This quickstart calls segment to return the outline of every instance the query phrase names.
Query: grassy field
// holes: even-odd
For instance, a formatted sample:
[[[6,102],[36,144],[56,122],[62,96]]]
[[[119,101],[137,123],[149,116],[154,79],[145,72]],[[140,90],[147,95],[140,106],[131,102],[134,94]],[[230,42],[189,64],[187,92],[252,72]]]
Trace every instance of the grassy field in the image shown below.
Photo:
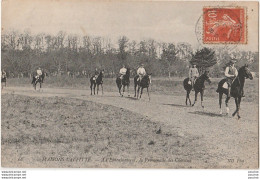
[[[152,122],[141,115],[133,113],[127,110],[114,107],[81,100],[56,97],[46,98],[39,98],[5,94],[2,97],[2,166],[5,167],[108,167],[160,167],[164,162],[164,166],[179,168],[196,168],[196,164],[190,164],[190,160],[198,161],[204,161],[210,159],[206,145],[203,142],[202,136],[197,136],[186,134],[180,136],[174,126],[167,126],[161,123]],[[187,159],[188,164],[186,162],[176,163],[175,158]],[[214,163],[204,165],[210,169]],[[173,161],[163,161],[170,158]],[[161,132],[158,132],[159,126],[161,127]]]
[[[186,93],[183,87],[183,78],[152,78],[151,92],[155,94],[161,94],[177,96],[185,96]],[[64,88],[85,89],[89,89],[90,82],[88,78],[72,78],[65,76],[61,77],[56,77],[46,78],[43,87],[54,88]],[[258,99],[259,83],[258,78],[251,80],[246,80],[245,87],[244,87],[246,98],[243,99],[243,101],[258,103]],[[210,97],[218,99],[218,95],[216,92],[218,82],[222,79],[218,78],[220,79],[214,78],[216,79],[211,79],[212,82],[210,86],[206,81],[205,97]],[[31,79],[27,78],[22,78],[18,79],[14,78],[12,79],[8,79],[7,86],[30,86]],[[117,90],[115,79],[111,78],[104,78],[104,91],[112,92]],[[130,89],[130,93],[134,94],[133,79],[131,79]]]

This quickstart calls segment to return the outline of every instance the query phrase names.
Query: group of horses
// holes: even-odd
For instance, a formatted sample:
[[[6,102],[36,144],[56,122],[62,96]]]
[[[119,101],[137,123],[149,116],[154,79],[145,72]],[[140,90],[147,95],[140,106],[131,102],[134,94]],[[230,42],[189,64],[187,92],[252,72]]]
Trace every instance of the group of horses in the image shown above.
[[[4,86],[6,87],[7,76],[2,74],[1,78],[1,82],[2,90]],[[5,85],[2,84],[4,83]]]
[[[237,113],[237,117],[240,118],[239,112],[240,108],[241,98],[242,98],[245,79],[249,78],[251,80],[254,78],[247,65],[243,65],[238,71],[238,75],[233,81],[230,94],[235,100],[236,105],[236,109],[232,116],[235,116]],[[203,101],[203,97],[205,88],[205,81],[207,81],[210,85],[211,81],[209,75],[209,71],[205,71],[204,73],[195,80],[194,85],[195,99],[192,105],[190,98],[190,94],[192,90],[192,86],[189,78],[184,79],[183,84],[184,88],[186,91],[186,105],[188,105],[188,100],[190,105],[194,106],[197,101],[197,97],[200,92],[201,98],[201,105],[204,109]],[[151,74],[149,74],[144,76],[141,80],[138,80],[139,76],[137,74],[134,78],[134,87],[135,93],[134,97],[141,98],[144,88],[148,89],[147,90],[148,96],[150,101],[149,87],[151,80]],[[116,77],[116,82],[119,92],[120,96],[123,96],[125,91],[126,86],[129,95],[130,75],[130,70],[128,67],[126,73],[123,77]],[[227,96],[225,101],[227,114],[229,113],[229,109],[228,104],[230,97],[228,94],[228,89],[224,87],[224,83],[226,83],[227,79],[223,79],[218,83],[218,87],[216,91],[219,95],[219,100],[220,114],[222,114],[222,98],[224,93]],[[98,95],[99,85],[101,85],[102,89],[102,95],[103,93],[103,81],[104,69],[99,74],[96,80],[94,80],[94,75],[90,80],[91,96],[92,94],[92,87],[94,90],[94,96],[95,94],[95,89],[97,86],[97,93]],[[139,92],[141,88],[140,97]]]
[[[36,86],[38,82],[40,86],[41,89],[43,81],[45,77],[45,73],[43,71],[42,75],[37,76],[37,74],[35,73],[33,73],[32,78],[32,82],[31,83],[33,86],[36,91]]]
[[[248,65],[243,65],[238,71],[238,75],[233,81],[231,86],[231,90],[230,95],[235,99],[236,109],[232,115],[233,116],[237,115],[238,119],[240,117],[239,113],[241,100],[243,94],[243,90],[246,78],[252,80],[253,76],[248,67]],[[194,84],[195,98],[192,105],[190,98],[190,94],[192,90],[192,86],[189,78],[184,79],[183,84],[184,88],[186,91],[186,105],[190,104],[190,105],[194,106],[197,101],[197,97],[200,92],[201,98],[201,105],[204,109],[203,101],[203,97],[205,88],[205,80],[210,84],[211,82],[209,78],[209,71],[205,71],[203,74],[196,79]],[[151,74],[147,74],[140,80],[138,80],[139,76],[137,74],[134,78],[134,87],[135,93],[134,97],[141,98],[143,91],[143,89],[147,89],[148,96],[150,102],[149,86],[151,83]],[[129,96],[130,74],[130,68],[127,68],[126,74],[122,77],[117,76],[116,81],[120,96],[123,96],[125,91],[125,87],[127,87],[128,94]],[[224,93],[226,96],[225,105],[226,103],[226,110],[228,115],[229,111],[228,103],[230,99],[230,96],[228,96],[228,89],[224,87],[225,82],[226,84],[226,79],[222,79],[218,84],[218,87],[216,91],[219,95],[219,100],[220,114],[222,114],[222,98]],[[99,74],[95,80],[95,76],[90,77],[90,83],[91,95],[93,94],[92,91],[93,91],[95,96],[96,87],[97,89],[97,95],[99,90],[100,85],[102,89],[102,95],[103,93],[103,82],[104,70],[101,70]],[[36,74],[31,75],[33,76],[32,83],[35,90],[38,82],[41,88],[45,76],[44,73],[40,76],[38,78]],[[2,88],[3,90],[4,82],[6,87],[6,76],[2,74],[1,80]],[[141,88],[140,97],[139,92]]]
[[[241,99],[243,94],[243,90],[245,82],[245,79],[248,79],[252,80],[253,76],[248,67],[248,65],[245,65],[238,69],[238,76],[234,78],[234,79],[231,85],[231,89],[230,94],[235,100],[236,105],[236,109],[232,115],[233,116],[237,115],[238,118],[240,118],[239,112],[240,108]],[[193,107],[196,102],[198,93],[202,94],[201,95],[201,105],[204,109],[203,102],[203,96],[205,87],[204,82],[206,81],[210,84],[211,82],[209,78],[209,71],[205,71],[195,82],[194,84],[195,98],[194,102],[192,105]],[[223,79],[218,83],[218,87],[216,91],[219,95],[219,100],[220,114],[222,114],[222,98],[224,93],[226,96],[225,105],[226,103],[226,111],[228,115],[229,113],[229,109],[228,104],[230,97],[228,94],[228,89],[224,87],[225,82],[226,83],[227,79]],[[188,99],[191,106],[191,101],[189,96],[192,89],[192,87],[190,83],[189,82],[189,78],[186,78],[183,83],[184,87],[184,88],[187,92],[186,97],[186,104],[187,106],[187,101]]]
[[[147,91],[149,99],[150,100],[149,90],[149,86],[151,82],[151,74],[148,74],[144,76],[143,77],[141,80],[138,80],[139,76],[137,74],[134,78],[134,82],[135,96],[133,97],[141,98],[143,91],[143,89],[147,88]],[[129,96],[130,77],[130,68],[128,68],[127,67],[126,74],[121,77],[119,75],[116,79],[116,83],[119,91],[120,96],[124,97],[123,96],[125,91],[125,87],[127,87],[128,94]],[[93,90],[95,96],[95,92],[96,90],[98,95],[99,87],[100,86],[101,86],[102,92],[103,95],[103,82],[104,70],[102,70],[97,77],[93,76],[90,79],[90,83],[91,95],[93,94],[92,92]],[[139,92],[141,88],[140,96],[139,97]],[[97,91],[96,89],[97,87]]]

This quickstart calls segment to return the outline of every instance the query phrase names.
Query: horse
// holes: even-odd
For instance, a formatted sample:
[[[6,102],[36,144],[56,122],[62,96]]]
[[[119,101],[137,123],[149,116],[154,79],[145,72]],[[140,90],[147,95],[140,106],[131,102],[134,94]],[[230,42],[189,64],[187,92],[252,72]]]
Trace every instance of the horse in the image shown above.
[[[251,80],[253,79],[253,75],[252,74],[248,68],[248,65],[243,65],[238,71],[238,76],[234,79],[232,84],[231,87],[230,95],[235,99],[236,109],[234,113],[232,115],[233,117],[237,114],[238,119],[241,118],[239,114],[240,105],[242,96],[243,89],[244,87],[245,79],[249,78]],[[228,89],[224,88],[223,87],[223,86],[227,79],[223,79],[218,83],[218,87],[216,91],[218,94],[219,92],[219,100],[220,114],[222,114],[222,107],[221,109],[222,97],[224,93],[227,97],[226,96],[225,105],[226,103],[227,116],[229,113],[228,101],[231,98],[226,95],[228,94]]]
[[[33,78],[31,84],[33,84],[34,89],[36,90],[37,83],[41,84],[40,85],[40,88],[42,88],[42,84],[45,76],[45,73],[41,73],[43,74],[37,77],[37,74],[35,73],[33,73],[32,78]]]
[[[103,94],[103,85],[102,87],[103,82],[103,78],[104,70],[100,71],[100,72],[97,78],[96,79],[95,81],[94,78],[96,76],[92,76],[90,79],[90,83],[91,83],[90,87],[91,91],[91,96],[92,94],[92,88],[93,86],[94,94],[95,96],[95,89],[97,85],[97,94],[98,96],[99,86],[100,85],[101,85],[102,91],[102,96]]]
[[[4,86],[3,87],[2,83],[5,83],[5,88],[6,86],[7,76],[6,75],[2,75],[1,80],[1,82],[2,90]]]
[[[125,75],[123,75],[122,79],[119,77],[116,78],[116,83],[121,97],[122,95],[122,98],[125,91],[125,86],[127,86],[128,95],[129,97],[129,93],[130,77],[130,70],[128,67]],[[121,89],[123,86],[123,93],[121,93]]]
[[[201,96],[201,104],[202,108],[204,108],[203,103],[203,98],[205,87],[204,83],[205,83],[206,80],[210,85],[211,82],[209,78],[209,71],[205,71],[201,76],[197,78],[194,84],[195,98],[194,103],[191,105],[194,106],[197,100],[197,96],[199,92]],[[184,88],[186,91],[187,92],[186,97],[186,104],[187,106],[187,101],[188,99],[191,106],[190,94],[191,90],[192,90],[192,86],[190,82],[189,78],[185,78],[187,79],[184,79],[183,84]]]
[[[138,81],[136,80],[140,77],[138,75],[134,77],[134,84],[135,96],[133,96],[138,98],[139,94],[139,91],[141,87],[141,89],[140,97],[139,97],[140,99],[143,92],[143,89],[146,88],[147,88],[148,98],[149,96],[149,102],[150,100],[149,90],[149,86],[151,83],[151,74],[148,74],[144,76],[141,81],[139,79]],[[138,85],[137,94],[136,96],[136,88]]]

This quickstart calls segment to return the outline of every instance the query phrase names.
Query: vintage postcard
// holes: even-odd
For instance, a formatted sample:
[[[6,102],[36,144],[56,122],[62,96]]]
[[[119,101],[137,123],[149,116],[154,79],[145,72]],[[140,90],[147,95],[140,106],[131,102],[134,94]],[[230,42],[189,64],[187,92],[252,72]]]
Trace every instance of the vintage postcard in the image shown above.
[[[259,31],[258,2],[176,1],[169,2],[151,1],[126,1],[50,0],[2,0],[1,54],[1,166],[15,168],[160,168],[185,169],[259,169],[259,164],[259,99]]]

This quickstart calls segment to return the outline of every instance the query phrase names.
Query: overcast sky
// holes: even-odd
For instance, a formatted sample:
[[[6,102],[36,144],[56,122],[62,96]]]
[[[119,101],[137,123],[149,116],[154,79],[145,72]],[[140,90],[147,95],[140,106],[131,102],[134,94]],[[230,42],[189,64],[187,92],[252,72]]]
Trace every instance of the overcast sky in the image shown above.
[[[195,26],[199,18],[202,14],[202,8],[205,6],[213,6],[220,5],[212,2],[123,2],[116,1],[108,2],[73,1],[50,0],[5,0],[2,4],[2,32],[13,30],[17,30],[21,32],[29,28],[32,34],[43,33],[57,34],[60,30],[70,33],[81,35],[102,36],[111,38],[115,43],[119,36],[125,35],[131,40],[140,40],[150,38],[164,42],[187,42],[191,44],[196,48],[198,44],[195,32]],[[239,46],[241,49],[258,51],[258,8],[257,3],[251,3],[247,2],[242,4],[234,4],[241,6],[246,6],[248,10],[248,44]],[[226,3],[221,5],[231,5]]]

